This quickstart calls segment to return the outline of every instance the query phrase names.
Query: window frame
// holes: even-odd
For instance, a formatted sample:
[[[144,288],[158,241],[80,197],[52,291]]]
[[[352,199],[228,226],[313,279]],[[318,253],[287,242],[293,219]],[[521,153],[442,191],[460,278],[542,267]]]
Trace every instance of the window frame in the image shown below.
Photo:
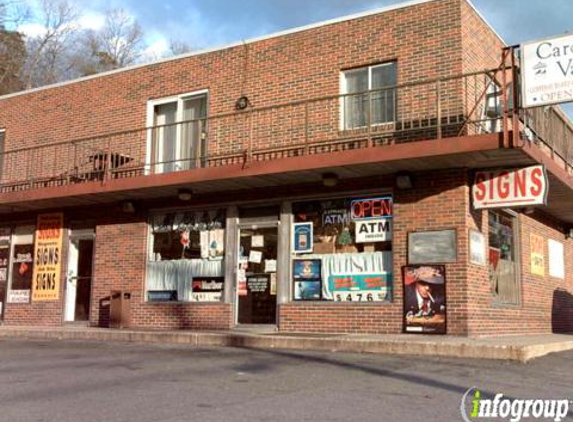
[[[503,208],[501,209],[492,209],[488,210],[488,222],[487,245],[488,254],[487,257],[487,264],[489,269],[490,227],[489,229],[489,214],[491,212],[504,215],[511,218],[513,226],[512,228],[514,243],[514,280],[516,287],[516,298],[515,302],[505,302],[500,300],[494,293],[492,289],[491,294],[491,302],[492,306],[502,308],[521,308],[523,304],[523,294],[522,290],[523,272],[521,255],[522,247],[522,242],[520,218],[518,213],[510,209]],[[491,276],[488,270],[488,282],[491,288]]]
[[[183,122],[183,105],[184,101],[190,98],[195,97],[205,96],[206,105],[205,110],[205,117],[208,122],[209,110],[209,89],[200,89],[202,90],[193,91],[166,97],[150,100],[147,101],[146,110],[146,126],[147,130],[146,143],[146,154],[144,170],[146,175],[156,173],[161,174],[166,173],[163,169],[159,172],[155,171],[154,167],[158,165],[153,163],[154,159],[153,154],[153,132],[155,128],[155,110],[156,106],[174,103],[177,105],[175,123],[179,123]],[[177,125],[177,130],[175,150],[178,156],[180,155],[181,135],[181,125]],[[209,145],[204,144],[207,151]]]
[[[352,68],[340,71],[340,80],[339,84],[340,94],[340,108],[339,131],[348,131],[367,128],[368,124],[350,127],[346,127],[346,99],[354,93],[348,93],[347,79],[346,75],[368,69],[368,85],[367,92],[372,91],[372,73],[373,69],[388,66],[395,66],[396,78],[396,84],[386,87],[377,89],[396,89],[398,74],[398,64],[397,60],[392,60],[381,63],[375,64]],[[397,96],[394,94],[394,108],[393,119],[385,122],[376,123],[370,122],[370,127],[376,127],[393,124],[396,122],[397,112]]]

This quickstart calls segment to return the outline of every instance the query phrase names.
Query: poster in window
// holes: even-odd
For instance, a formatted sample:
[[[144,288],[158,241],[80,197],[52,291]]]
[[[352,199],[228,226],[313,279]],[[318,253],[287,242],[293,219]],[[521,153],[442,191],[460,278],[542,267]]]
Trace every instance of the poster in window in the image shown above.
[[[295,281],[294,294],[294,300],[321,300],[321,287],[322,283],[319,281]]]
[[[313,249],[313,222],[304,222],[302,223],[293,223],[292,245],[294,253],[312,253]]]
[[[415,264],[453,263],[457,261],[457,248],[456,229],[447,230],[418,232],[412,232],[408,234],[408,264]]]
[[[35,239],[34,258],[35,256],[32,284],[32,301],[47,301],[58,300],[60,287],[63,232],[63,213],[39,214],[38,216]]]
[[[333,296],[334,301],[353,302],[390,302],[392,299],[392,273],[381,273],[379,274],[362,274],[330,275],[328,278],[328,287]]]
[[[545,275],[544,256],[544,241],[543,237],[530,233],[530,261],[531,273],[542,277]]]
[[[469,229],[469,240],[470,258],[470,262],[477,265],[486,265],[486,250],[485,237],[483,233],[474,229]]]
[[[442,334],[446,334],[446,285],[445,266],[441,265],[412,265],[403,267],[404,309],[404,317],[403,322],[404,328],[404,332],[409,333]]]
[[[10,251],[8,246],[0,246],[0,283],[6,283],[7,281],[7,277],[9,261],[9,251]],[[2,300],[1,296],[0,300]]]
[[[224,284],[224,277],[193,277],[192,282],[192,301],[197,302],[216,302],[221,301]]]
[[[11,290],[30,290],[32,281],[33,267],[34,263],[33,260],[34,244],[17,244],[19,245],[14,245],[12,261],[11,282]]]
[[[321,259],[294,259],[293,262],[293,277],[295,281],[301,280],[312,281],[321,281]]]

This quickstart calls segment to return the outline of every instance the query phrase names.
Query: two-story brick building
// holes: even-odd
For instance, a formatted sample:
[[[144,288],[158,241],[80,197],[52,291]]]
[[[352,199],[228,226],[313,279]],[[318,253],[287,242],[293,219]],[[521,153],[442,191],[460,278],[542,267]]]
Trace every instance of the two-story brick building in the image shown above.
[[[516,57],[467,0],[422,0],[279,33],[214,50],[199,52],[6,96],[0,98],[0,292],[4,324],[50,326],[77,322],[106,327],[110,324],[110,303],[122,297],[130,327],[157,329],[230,329],[240,324],[274,324],[283,331],[380,333],[429,332],[469,335],[573,331],[573,244],[568,233],[573,221],[573,182],[570,149],[573,127],[559,108],[520,109]],[[524,168],[543,163],[550,190],[545,205],[484,210],[475,208],[470,193],[476,170]]]

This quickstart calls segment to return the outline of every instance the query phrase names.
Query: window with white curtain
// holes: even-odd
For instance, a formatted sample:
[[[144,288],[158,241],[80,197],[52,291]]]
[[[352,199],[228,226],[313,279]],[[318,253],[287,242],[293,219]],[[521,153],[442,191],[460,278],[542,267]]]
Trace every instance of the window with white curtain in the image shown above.
[[[146,288],[148,301],[212,302],[221,300],[223,290],[225,266],[224,260],[225,246],[225,209],[220,209],[200,211],[189,211],[155,214],[150,217],[150,236]]]
[[[342,105],[343,109],[343,123],[342,127],[346,130],[364,127],[368,125],[377,125],[396,121],[396,97],[397,71],[396,61],[382,64],[354,69],[343,72],[342,77],[342,94],[344,94]]]
[[[205,158],[206,150],[205,136],[207,123],[207,92],[203,91],[199,93],[189,94],[149,102],[148,113],[148,126],[152,127],[149,140],[150,146],[150,161],[154,173],[164,173],[189,169],[202,166]]]

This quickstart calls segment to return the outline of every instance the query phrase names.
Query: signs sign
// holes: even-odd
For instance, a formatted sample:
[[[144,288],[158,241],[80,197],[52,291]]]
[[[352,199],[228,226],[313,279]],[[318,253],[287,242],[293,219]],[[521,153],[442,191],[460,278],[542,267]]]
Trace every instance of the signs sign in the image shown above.
[[[530,259],[531,273],[542,277],[545,275],[544,254],[544,238],[535,234],[531,233],[530,238]]]
[[[573,33],[563,36],[522,44],[521,49],[522,62],[521,66],[523,78],[522,89],[523,107],[533,107],[573,101]]]
[[[32,301],[44,301],[57,300],[59,295],[61,272],[62,247],[63,233],[63,213],[53,213],[51,214],[42,214],[38,215],[34,253],[34,268],[32,282]]]
[[[498,170],[480,171],[476,172],[474,183],[472,187],[472,197],[474,209],[521,207],[533,205],[546,204],[548,189],[548,181],[545,167],[541,165],[537,165],[525,168],[509,170]]]
[[[372,219],[355,222],[355,229],[356,243],[378,242],[389,241],[392,239],[392,232],[391,219],[385,218],[378,219]]]

